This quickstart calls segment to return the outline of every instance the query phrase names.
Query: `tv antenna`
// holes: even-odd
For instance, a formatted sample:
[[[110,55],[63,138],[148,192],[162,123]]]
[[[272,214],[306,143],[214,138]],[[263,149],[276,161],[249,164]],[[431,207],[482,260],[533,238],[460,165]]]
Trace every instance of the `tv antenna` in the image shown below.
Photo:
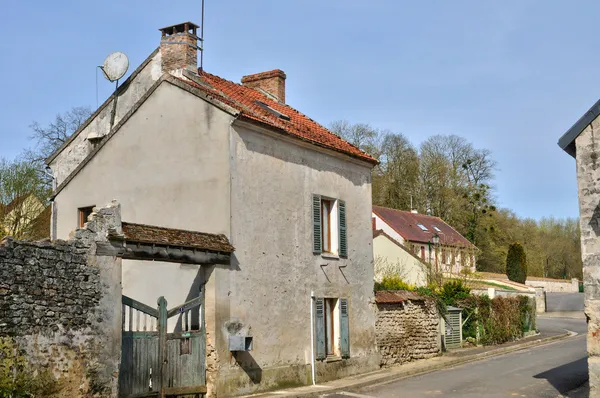
[[[129,61],[127,55],[121,52],[113,52],[106,57],[102,66],[98,66],[102,71],[105,78],[111,82],[116,82],[113,104],[110,121],[110,130],[113,127],[115,118],[117,102],[117,97],[116,92],[118,88],[118,82],[126,73],[129,67]]]

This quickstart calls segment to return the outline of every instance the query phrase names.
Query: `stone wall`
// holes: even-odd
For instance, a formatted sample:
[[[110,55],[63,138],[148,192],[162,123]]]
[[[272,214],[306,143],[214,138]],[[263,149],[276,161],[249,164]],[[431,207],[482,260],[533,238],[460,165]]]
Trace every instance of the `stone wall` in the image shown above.
[[[574,278],[570,280],[526,280],[525,285],[533,287],[539,287],[543,288],[547,292],[579,292],[579,283],[578,279]]]
[[[118,205],[114,205],[98,211],[84,229],[77,230],[70,241],[42,242],[29,242],[17,241],[7,238],[0,242],[0,336],[12,336],[24,352],[31,365],[50,370],[60,382],[60,396],[79,397],[97,396],[102,397],[116,396],[120,355],[121,323],[120,260],[114,257],[95,257],[96,242],[105,240],[108,228],[120,228],[120,211]]]
[[[381,356],[381,366],[390,366],[420,359],[430,358],[439,354],[440,348],[439,316],[434,301],[428,298],[416,297],[400,302],[383,302],[378,298],[377,303],[377,310],[376,333],[377,343]]]
[[[582,254],[585,302],[585,311],[588,321],[587,343],[590,390],[590,397],[600,397],[600,238],[600,187],[600,148],[598,144],[598,132],[600,128],[600,121],[597,117],[576,139],[576,158],[580,215],[581,244]]]

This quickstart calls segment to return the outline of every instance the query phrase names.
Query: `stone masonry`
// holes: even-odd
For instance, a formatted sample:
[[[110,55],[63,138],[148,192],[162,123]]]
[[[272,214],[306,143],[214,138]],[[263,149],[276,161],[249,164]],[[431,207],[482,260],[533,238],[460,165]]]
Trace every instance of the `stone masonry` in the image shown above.
[[[381,366],[390,366],[421,359],[431,358],[439,354],[440,350],[439,317],[434,301],[428,298],[416,296],[412,298],[407,298],[402,301],[382,300],[378,294],[377,301],[377,307],[378,311],[376,325],[376,333],[377,343],[381,356]]]
[[[581,242],[583,266],[585,301],[585,312],[588,319],[588,331],[587,338],[590,391],[590,397],[600,397],[600,238],[600,121],[597,117],[576,139],[576,158],[580,215]]]
[[[31,364],[49,369],[60,382],[61,390],[58,396],[79,397],[116,397],[117,381],[120,358],[121,318],[120,311],[121,291],[120,280],[121,270],[120,259],[113,257],[99,257],[95,255],[96,243],[105,240],[109,228],[120,228],[120,208],[116,203],[92,215],[85,228],[77,230],[69,241],[44,242],[23,242],[6,238],[0,242],[0,335],[13,337],[26,354]]]

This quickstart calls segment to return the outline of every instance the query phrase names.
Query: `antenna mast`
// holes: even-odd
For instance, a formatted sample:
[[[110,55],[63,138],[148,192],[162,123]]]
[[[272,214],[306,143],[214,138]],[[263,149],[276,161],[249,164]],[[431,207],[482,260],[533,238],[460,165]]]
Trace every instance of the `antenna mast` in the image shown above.
[[[202,0],[201,5],[201,23],[200,44],[200,72],[203,72],[203,64],[204,44],[204,4],[205,2],[206,1]]]

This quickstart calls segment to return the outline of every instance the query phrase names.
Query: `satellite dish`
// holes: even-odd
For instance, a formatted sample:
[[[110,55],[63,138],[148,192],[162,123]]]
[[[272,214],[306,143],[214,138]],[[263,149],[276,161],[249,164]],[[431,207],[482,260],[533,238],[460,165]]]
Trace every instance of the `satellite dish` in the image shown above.
[[[124,53],[120,52],[115,52],[108,55],[105,60],[102,66],[100,67],[102,70],[106,79],[112,82],[116,81],[123,77],[127,71],[129,66],[129,62],[128,58]]]

